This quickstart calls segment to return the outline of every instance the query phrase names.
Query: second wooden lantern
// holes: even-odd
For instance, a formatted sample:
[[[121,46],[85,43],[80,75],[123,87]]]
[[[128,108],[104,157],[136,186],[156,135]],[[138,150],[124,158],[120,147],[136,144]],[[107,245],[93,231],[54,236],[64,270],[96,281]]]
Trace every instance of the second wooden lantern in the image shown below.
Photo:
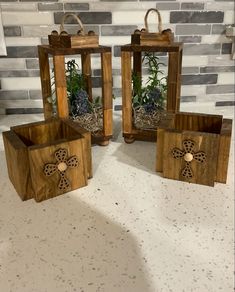
[[[145,27],[141,31],[137,29],[131,37],[131,44],[121,46],[122,74],[122,107],[123,135],[126,143],[132,143],[135,139],[140,140],[144,140],[155,141],[157,136],[157,127],[160,121],[167,118],[166,112],[175,112],[179,110],[180,102],[181,74],[183,44],[174,42],[174,35],[170,29],[162,30],[162,22],[160,12],[156,9],[149,9],[145,16]],[[150,33],[148,27],[148,16],[151,11],[157,12],[158,18],[158,33]],[[159,57],[159,53],[168,56],[168,71],[167,76],[163,76],[162,63]],[[143,72],[147,68],[148,74],[149,74],[145,85],[143,85]],[[145,64],[147,67],[145,69],[141,67]]]
[[[111,59],[112,55],[110,47],[100,46],[98,37],[94,32],[90,31],[85,35],[82,23],[77,15],[68,13],[62,18],[60,32],[54,31],[48,36],[49,40],[49,45],[38,45],[40,72],[43,99],[44,115],[46,120],[53,115],[52,110],[52,104],[49,99],[53,94],[51,86],[52,84],[51,79],[53,78],[54,88],[56,99],[56,115],[61,118],[65,118],[72,114],[73,118],[83,127],[91,132],[92,136],[92,141],[102,145],[107,145],[112,136],[112,68]],[[100,104],[94,103],[92,88],[92,79],[91,56],[97,53],[101,58],[101,80],[102,94]],[[70,17],[75,18],[79,24],[81,28],[76,35],[68,34],[64,29],[64,21]],[[75,56],[77,55],[81,57],[81,74],[74,59],[65,63],[65,56]],[[53,69],[54,73],[52,78],[50,74],[49,56],[53,57]]]

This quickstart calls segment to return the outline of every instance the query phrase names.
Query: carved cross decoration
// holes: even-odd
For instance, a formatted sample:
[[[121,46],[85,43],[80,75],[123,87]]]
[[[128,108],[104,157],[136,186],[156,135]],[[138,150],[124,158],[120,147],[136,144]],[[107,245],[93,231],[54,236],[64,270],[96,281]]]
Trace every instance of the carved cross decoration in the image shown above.
[[[65,149],[59,148],[55,153],[55,159],[58,161],[55,163],[51,163],[45,164],[44,169],[44,173],[46,176],[50,176],[57,172],[59,172],[60,176],[58,187],[60,190],[65,190],[69,188],[70,186],[70,182],[66,176],[65,175],[67,169],[70,168],[78,167],[79,163],[79,160],[77,156],[73,156],[67,159],[68,155],[68,151]]]
[[[175,148],[172,150],[172,154],[175,159],[178,159],[183,158],[185,162],[185,166],[181,171],[181,175],[186,178],[189,179],[193,177],[194,175],[191,167],[191,163],[194,159],[195,160],[200,163],[204,163],[206,159],[206,155],[205,153],[201,151],[197,152],[194,151],[195,143],[194,141],[190,140],[184,140],[182,144],[183,144],[183,150],[177,149],[179,148]]]

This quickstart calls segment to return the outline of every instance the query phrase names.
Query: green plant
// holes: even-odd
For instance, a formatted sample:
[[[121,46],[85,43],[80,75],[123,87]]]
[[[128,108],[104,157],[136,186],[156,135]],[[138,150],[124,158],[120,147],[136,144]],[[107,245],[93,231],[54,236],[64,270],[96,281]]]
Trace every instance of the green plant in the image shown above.
[[[161,65],[165,65],[159,61],[159,57],[154,54],[156,53],[145,53],[142,62],[146,62],[148,66],[148,71],[149,75],[147,80],[145,86],[142,86],[142,80],[140,76],[134,72],[132,73],[133,95],[132,103],[134,108],[141,106],[143,106],[147,112],[152,111],[158,109],[163,110],[165,106],[167,87],[166,83],[167,77],[160,77],[163,75],[163,71],[160,68]]]

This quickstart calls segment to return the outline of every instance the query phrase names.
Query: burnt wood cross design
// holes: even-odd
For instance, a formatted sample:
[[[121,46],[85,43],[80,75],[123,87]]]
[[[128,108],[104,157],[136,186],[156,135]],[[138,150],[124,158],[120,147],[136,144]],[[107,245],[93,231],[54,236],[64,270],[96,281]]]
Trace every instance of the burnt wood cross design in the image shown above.
[[[69,188],[70,186],[70,182],[68,178],[67,178],[65,174],[67,169],[69,168],[73,168],[78,167],[79,163],[79,160],[77,156],[73,156],[69,158],[66,157],[68,157],[68,153],[67,149],[63,148],[61,148],[54,152],[56,163],[49,163],[45,164],[44,169],[44,173],[46,176],[50,176],[57,172],[59,172],[60,176],[58,187],[60,190],[65,190]]]
[[[175,159],[178,159],[183,158],[185,162],[185,166],[181,171],[181,175],[186,178],[189,179],[193,177],[194,175],[191,167],[191,163],[194,159],[195,160],[200,163],[204,163],[206,159],[206,154],[202,151],[196,152],[194,151],[195,143],[194,141],[190,140],[184,140],[182,144],[183,144],[183,150],[178,149],[180,148],[175,148],[172,150],[172,154]]]

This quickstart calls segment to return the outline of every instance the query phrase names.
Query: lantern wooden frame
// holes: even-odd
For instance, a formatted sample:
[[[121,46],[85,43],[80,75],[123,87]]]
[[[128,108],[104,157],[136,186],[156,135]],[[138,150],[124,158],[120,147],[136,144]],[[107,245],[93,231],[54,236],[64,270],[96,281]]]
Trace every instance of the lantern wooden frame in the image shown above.
[[[92,135],[92,142],[102,145],[108,145],[112,135],[112,63],[111,59],[112,55],[110,47],[103,46],[84,48],[56,48],[46,45],[39,45],[38,48],[40,72],[42,93],[44,114],[45,119],[52,117],[52,104],[47,100],[51,95],[51,82],[49,60],[49,56],[52,56],[54,65],[55,87],[57,102],[57,116],[60,118],[65,118],[69,116],[67,97],[67,89],[65,73],[65,56],[77,55],[81,55],[82,71],[85,77],[86,85],[86,89],[90,98],[92,98],[91,65],[91,54],[100,54],[101,58],[102,89],[103,122],[103,129],[102,133],[99,137]]]
[[[129,44],[121,47],[122,73],[122,110],[123,132],[123,136],[126,143],[132,143],[135,139],[140,140],[155,141],[157,137],[157,133],[156,130],[144,130],[136,129],[133,125],[132,93],[132,56],[133,58],[133,72],[141,77],[142,75],[142,52],[165,52],[169,54],[168,63],[168,70],[167,93],[167,101],[166,110],[169,112],[175,112],[179,110],[180,104],[181,75],[182,67],[182,60],[183,44],[174,42],[173,43],[156,45],[143,45]]]

